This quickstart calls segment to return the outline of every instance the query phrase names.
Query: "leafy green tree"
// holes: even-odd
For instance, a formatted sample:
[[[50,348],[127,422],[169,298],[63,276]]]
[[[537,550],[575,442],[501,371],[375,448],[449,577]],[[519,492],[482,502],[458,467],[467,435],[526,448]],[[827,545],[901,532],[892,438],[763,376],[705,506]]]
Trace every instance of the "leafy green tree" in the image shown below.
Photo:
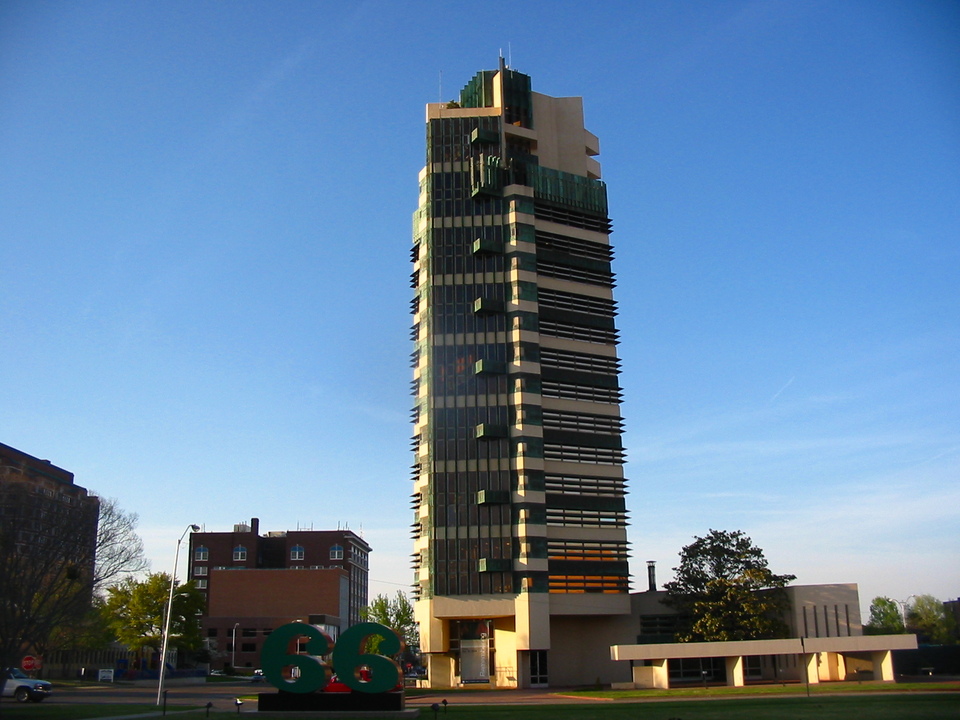
[[[110,626],[119,641],[131,648],[142,650],[146,647],[157,649],[161,646],[166,607],[170,584],[170,576],[165,573],[150,573],[142,581],[130,576],[108,589],[104,609]],[[193,581],[175,586],[170,625],[170,646],[193,651],[200,649],[202,642],[199,617],[205,608],[204,595],[194,587]]]
[[[91,606],[85,614],[69,627],[59,629],[51,639],[50,646],[60,650],[75,651],[85,651],[101,650],[109,647],[116,638],[114,633],[108,622],[108,617],[105,611],[105,600],[102,596],[94,595]]]
[[[665,603],[679,611],[677,639],[682,642],[697,641],[721,641],[786,637],[787,627],[782,618],[789,603],[784,587],[796,576],[775,574],[770,571],[762,550],[754,545],[751,539],[741,531],[710,531],[706,537],[695,537],[694,542],[682,549],[674,580],[665,584],[666,596]]]
[[[952,614],[948,613],[943,603],[932,595],[919,595],[914,598],[913,602],[906,611],[906,627],[908,632],[917,634],[919,643],[939,645],[956,644],[955,623]]]
[[[361,611],[361,617],[366,621],[379,623],[396,631],[401,637],[408,648],[414,648],[419,646],[419,634],[412,605],[406,596],[402,591],[398,591],[392,600],[383,594],[378,595],[368,606]],[[380,643],[380,637],[373,637],[367,643],[368,652],[376,653]]]
[[[887,597],[875,597],[871,603],[869,621],[863,628],[865,634],[871,635],[900,634],[904,633],[905,629],[899,603]]]

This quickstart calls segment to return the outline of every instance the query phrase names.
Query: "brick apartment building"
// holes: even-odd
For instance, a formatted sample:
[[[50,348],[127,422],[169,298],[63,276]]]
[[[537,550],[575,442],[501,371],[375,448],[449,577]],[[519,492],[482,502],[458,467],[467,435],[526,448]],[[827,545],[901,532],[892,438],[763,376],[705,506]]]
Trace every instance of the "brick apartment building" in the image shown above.
[[[344,629],[360,621],[360,612],[367,605],[369,544],[350,530],[323,531],[307,530],[269,532],[261,536],[257,517],[249,523],[236,524],[232,532],[199,532],[190,535],[189,576],[207,596],[207,611],[201,623],[216,666],[254,667],[258,665],[263,640],[275,627],[297,620],[323,626],[334,639]]]
[[[0,548],[0,589],[4,597],[4,606],[0,616],[0,655],[11,657],[43,647],[59,624],[71,622],[88,610],[94,585],[100,500],[75,483],[73,473],[0,442]],[[43,600],[43,613],[37,611],[38,597]]]

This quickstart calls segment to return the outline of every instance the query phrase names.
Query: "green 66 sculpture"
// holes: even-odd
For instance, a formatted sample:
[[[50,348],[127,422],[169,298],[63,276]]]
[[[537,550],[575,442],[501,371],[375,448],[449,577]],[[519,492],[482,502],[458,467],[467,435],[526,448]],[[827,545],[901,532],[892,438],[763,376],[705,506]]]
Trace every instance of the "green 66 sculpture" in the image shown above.
[[[322,691],[330,681],[332,673],[351,690],[372,694],[383,693],[394,689],[402,682],[401,667],[388,655],[395,655],[403,651],[404,645],[399,635],[393,630],[381,624],[366,622],[352,626],[342,633],[336,643],[318,628],[309,624],[294,622],[275,629],[264,642],[261,653],[261,666],[265,679],[278,689],[290,693],[307,694]],[[378,648],[381,654],[363,652],[366,641],[374,635],[382,638]],[[307,654],[289,653],[290,643],[302,637],[308,638],[305,647]],[[297,672],[284,673],[287,668],[297,668]],[[332,657],[329,665],[322,659],[327,656]]]

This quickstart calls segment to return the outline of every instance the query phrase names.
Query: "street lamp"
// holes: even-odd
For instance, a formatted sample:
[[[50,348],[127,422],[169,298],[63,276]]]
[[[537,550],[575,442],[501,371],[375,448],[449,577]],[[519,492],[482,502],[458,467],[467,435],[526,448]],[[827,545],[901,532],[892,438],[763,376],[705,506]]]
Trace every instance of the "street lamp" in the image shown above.
[[[907,620],[906,609],[911,599],[918,597],[915,595],[911,595],[905,600],[895,600],[899,607],[904,628],[906,631]]]
[[[166,660],[174,589],[176,582],[180,546],[187,533],[191,531],[197,532],[201,529],[198,525],[192,524],[187,526],[177,542],[175,556],[174,567],[171,579],[162,639],[162,644],[160,656],[160,663],[159,680],[157,700],[157,705],[161,705],[164,686]]]
[[[236,622],[233,628],[232,635],[232,656],[231,665],[235,670],[236,664],[235,665],[236,646],[236,632],[240,622]]]

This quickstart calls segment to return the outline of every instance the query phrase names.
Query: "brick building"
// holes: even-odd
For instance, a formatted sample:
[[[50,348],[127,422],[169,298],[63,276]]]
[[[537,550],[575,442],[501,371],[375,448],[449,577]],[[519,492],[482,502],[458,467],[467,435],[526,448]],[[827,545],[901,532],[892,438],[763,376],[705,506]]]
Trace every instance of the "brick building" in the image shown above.
[[[88,610],[94,583],[100,501],[74,482],[73,473],[0,442],[0,548],[0,586],[4,600],[0,620],[0,662],[11,662],[23,651],[42,652],[52,634],[65,623],[71,622]],[[41,602],[43,611],[36,610]]]
[[[261,536],[257,517],[249,523],[236,524],[232,532],[199,532],[190,535],[189,576],[207,596],[207,611],[201,623],[214,655],[214,665],[257,666],[263,641],[275,627],[297,620],[323,626],[334,638],[342,630],[360,621],[360,612],[367,605],[369,544],[350,530],[325,531],[305,530],[269,532]]]

